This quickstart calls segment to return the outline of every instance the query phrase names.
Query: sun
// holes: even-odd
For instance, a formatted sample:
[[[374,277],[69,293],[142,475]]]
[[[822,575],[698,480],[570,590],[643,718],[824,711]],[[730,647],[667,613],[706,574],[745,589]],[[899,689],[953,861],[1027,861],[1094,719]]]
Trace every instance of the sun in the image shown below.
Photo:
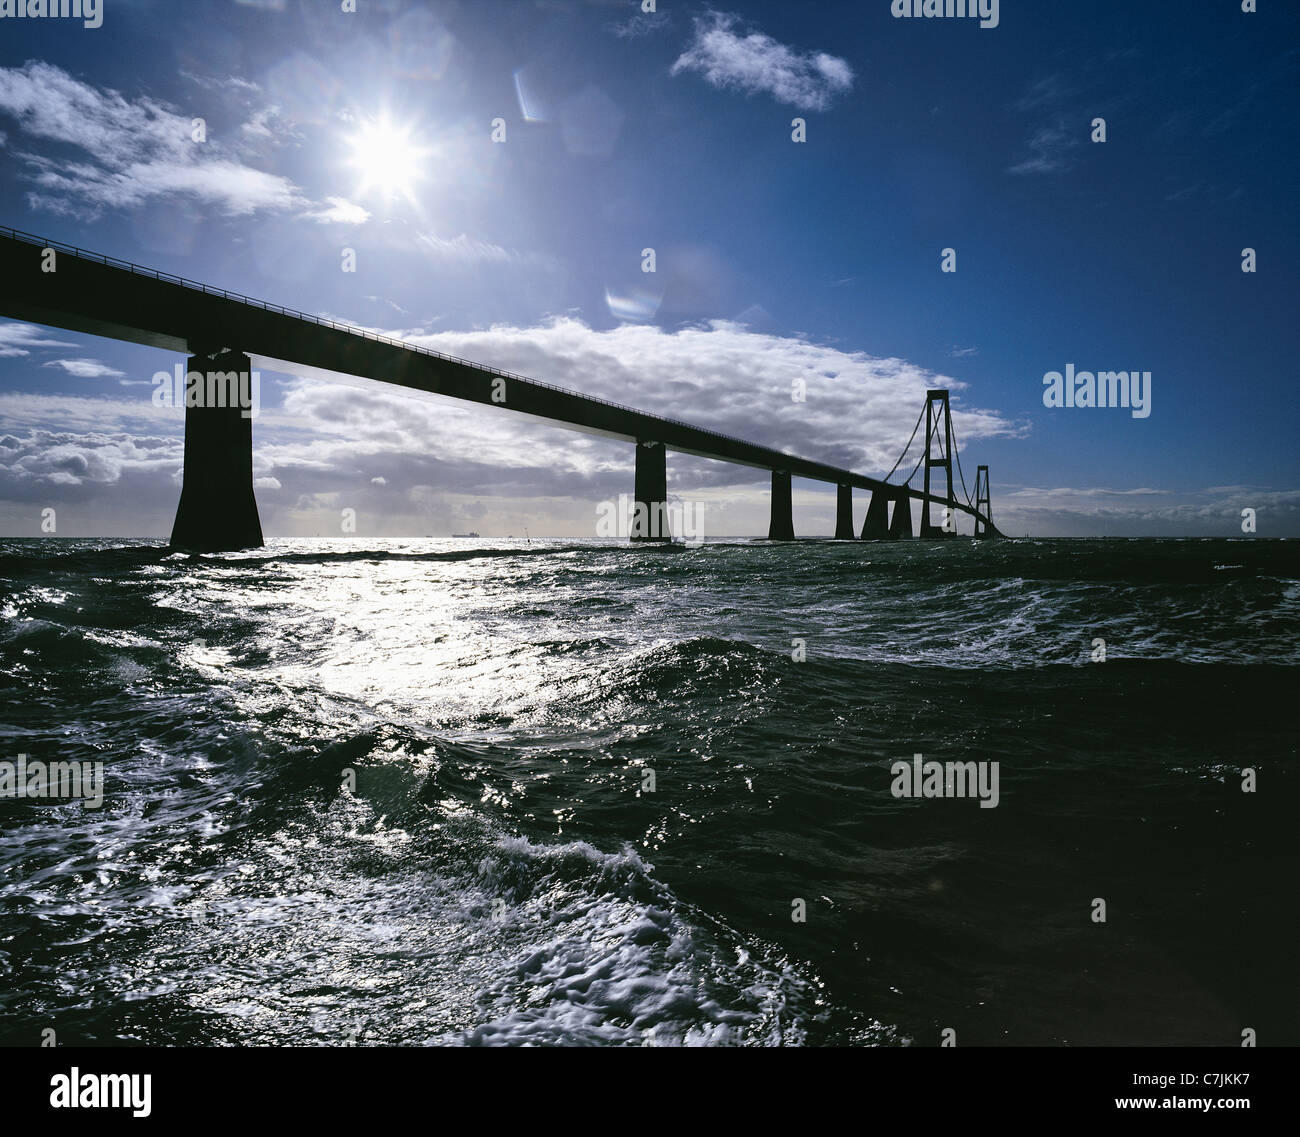
[[[416,186],[425,176],[429,151],[419,146],[411,127],[394,124],[385,114],[373,119],[361,119],[357,132],[347,139],[351,152],[350,164],[360,171],[362,180],[356,192],[360,196],[372,193],[379,193],[387,200],[400,196],[414,203]]]

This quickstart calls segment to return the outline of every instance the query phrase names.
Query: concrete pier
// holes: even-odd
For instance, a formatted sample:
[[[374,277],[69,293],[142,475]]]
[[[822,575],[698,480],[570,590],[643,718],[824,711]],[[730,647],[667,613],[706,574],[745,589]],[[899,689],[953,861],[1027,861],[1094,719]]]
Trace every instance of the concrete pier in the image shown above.
[[[795,539],[793,530],[791,475],[788,471],[773,470],[771,476],[771,512],[768,540],[791,541]]]
[[[173,547],[202,552],[229,551],[263,546],[263,537],[253,488],[252,471],[252,420],[239,395],[252,382],[250,357],[234,350],[212,355],[190,357],[187,370],[183,486],[170,540]],[[192,395],[190,382],[195,372],[203,379]]]
[[[889,516],[889,505],[891,498],[890,492],[881,488],[872,491],[867,514],[861,534],[861,540],[884,539],[890,537]]]
[[[852,500],[852,485],[840,483],[837,488],[837,514],[835,540],[853,540],[855,536],[853,521]]]
[[[630,535],[632,541],[671,541],[667,514],[666,449],[661,443],[653,441],[639,441],[636,448],[635,481],[635,503]]]
[[[905,494],[900,494],[895,498],[889,532],[889,538],[913,538],[913,527],[911,511],[911,498]]]

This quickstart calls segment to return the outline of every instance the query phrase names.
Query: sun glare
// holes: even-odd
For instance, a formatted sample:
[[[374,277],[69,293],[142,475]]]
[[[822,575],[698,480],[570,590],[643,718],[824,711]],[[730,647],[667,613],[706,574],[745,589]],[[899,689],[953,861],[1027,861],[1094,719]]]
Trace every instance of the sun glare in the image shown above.
[[[360,171],[362,180],[357,191],[358,196],[377,193],[388,199],[399,196],[414,202],[416,185],[425,175],[429,152],[416,144],[411,127],[396,126],[386,116],[374,119],[362,120],[356,133],[347,140],[351,148],[351,165]]]

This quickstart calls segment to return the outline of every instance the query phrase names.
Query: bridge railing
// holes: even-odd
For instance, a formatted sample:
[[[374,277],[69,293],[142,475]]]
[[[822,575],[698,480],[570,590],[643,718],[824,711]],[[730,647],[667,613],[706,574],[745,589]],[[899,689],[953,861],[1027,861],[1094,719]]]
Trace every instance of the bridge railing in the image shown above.
[[[0,226],[0,234],[43,248],[52,248],[78,258],[124,269],[136,274],[310,322],[339,331],[462,365],[529,385],[544,388],[598,403],[622,411],[645,416],[702,433],[715,438],[749,447],[755,444],[741,438],[666,416],[659,415],[502,369],[380,334],[363,328],[292,309],[240,293],[212,287],[200,282],[73,246],[64,242],[48,240],[10,227]],[[905,487],[907,483],[885,483]]]

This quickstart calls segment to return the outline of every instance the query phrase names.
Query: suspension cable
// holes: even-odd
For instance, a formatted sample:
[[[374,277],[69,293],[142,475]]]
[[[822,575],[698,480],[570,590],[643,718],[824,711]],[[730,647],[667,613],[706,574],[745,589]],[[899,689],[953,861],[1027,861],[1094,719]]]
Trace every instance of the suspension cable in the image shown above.
[[[972,500],[971,493],[965,481],[964,474],[960,459],[960,447],[949,409],[949,427],[952,438],[953,453],[949,458],[955,458],[966,505],[976,514],[978,512]],[[910,484],[924,461],[926,452],[930,447],[937,435],[939,423],[936,417],[932,430],[916,463],[906,479],[900,484],[905,486]],[[893,467],[883,480],[888,481],[897,470],[910,449],[925,414],[925,408],[923,407],[907,443]],[[951,483],[951,464],[949,470],[949,479]]]
[[[936,420],[933,424],[927,438],[926,445],[919,457],[916,464],[906,480],[900,484],[908,485],[916,474],[924,460],[926,452],[937,434],[938,426],[937,415]]]
[[[957,441],[955,426],[950,422],[950,428],[952,432],[952,442],[962,486],[967,506],[977,513],[977,511],[971,499],[971,495],[964,480],[964,473],[962,470],[960,459],[960,448]]]
[[[913,442],[925,412],[924,406],[921,412],[914,427],[908,442],[904,449],[900,454],[892,469],[885,476],[883,480],[887,482],[898,468]],[[915,468],[912,473],[915,474]]]

